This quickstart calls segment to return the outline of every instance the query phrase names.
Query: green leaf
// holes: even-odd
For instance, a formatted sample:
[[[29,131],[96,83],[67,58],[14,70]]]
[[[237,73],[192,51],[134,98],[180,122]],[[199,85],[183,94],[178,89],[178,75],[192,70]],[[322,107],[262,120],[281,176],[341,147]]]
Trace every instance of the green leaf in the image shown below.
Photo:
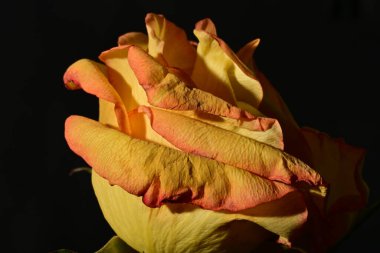
[[[113,236],[100,250],[96,251],[96,253],[137,253],[137,251],[132,248],[121,239],[117,236]]]

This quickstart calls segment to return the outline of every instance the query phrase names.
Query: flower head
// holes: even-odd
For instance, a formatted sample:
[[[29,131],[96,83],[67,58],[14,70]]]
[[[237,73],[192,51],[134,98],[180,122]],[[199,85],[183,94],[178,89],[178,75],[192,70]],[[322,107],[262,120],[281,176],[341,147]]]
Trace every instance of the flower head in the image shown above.
[[[65,137],[71,149],[85,160],[93,169],[93,187],[105,217],[118,236],[135,249],[146,252],[242,252],[281,245],[323,252],[347,232],[351,223],[347,221],[366,203],[367,189],[360,175],[364,155],[364,151],[315,130],[299,127],[276,90],[254,64],[252,56],[259,43],[257,39],[250,42],[235,54],[217,34],[215,26],[210,19],[200,20],[193,31],[199,42],[189,41],[184,31],[161,15],[149,13],[146,17],[147,35],[136,31],[119,36],[118,46],[99,54],[100,63],[85,58],[69,66],[64,76],[64,82],[69,89],[81,88],[99,98],[99,122],[79,116],[71,116],[66,120]]]

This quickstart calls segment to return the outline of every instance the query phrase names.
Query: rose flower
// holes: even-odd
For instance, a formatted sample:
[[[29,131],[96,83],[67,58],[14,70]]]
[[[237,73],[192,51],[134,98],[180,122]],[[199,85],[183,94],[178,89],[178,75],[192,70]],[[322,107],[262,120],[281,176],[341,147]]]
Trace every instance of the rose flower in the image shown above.
[[[81,59],[69,66],[64,75],[64,82],[69,89],[81,89],[99,98],[99,122],[80,116],[70,116],[65,122],[65,137],[71,149],[91,166],[93,187],[104,216],[119,238],[139,252],[263,252],[298,251],[325,252],[348,232],[359,209],[366,204],[368,189],[360,176],[365,150],[353,147],[316,130],[299,127],[276,90],[254,64],[252,56],[259,43],[258,39],[251,41],[235,54],[218,35],[211,19],[200,20],[193,31],[199,42],[189,41],[184,31],[161,15],[149,13],[145,18],[147,33],[131,32],[119,37],[118,46],[101,53],[99,57],[101,63],[86,59]]]

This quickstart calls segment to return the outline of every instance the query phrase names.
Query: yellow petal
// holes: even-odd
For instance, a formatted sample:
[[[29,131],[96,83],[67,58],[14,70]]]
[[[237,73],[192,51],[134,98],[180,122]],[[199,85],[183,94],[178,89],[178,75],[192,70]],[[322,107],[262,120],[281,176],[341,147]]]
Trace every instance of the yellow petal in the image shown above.
[[[148,114],[151,120],[152,128],[176,147],[186,152],[203,156],[236,167],[243,169],[261,177],[282,182],[286,184],[293,184],[300,181],[303,181],[316,186],[322,184],[322,179],[319,174],[301,161],[273,147],[208,124],[171,112],[153,108],[144,107],[140,107],[139,110]]]
[[[279,182],[267,180],[235,167],[220,163],[214,160],[189,154],[149,142],[132,138],[112,128],[108,128],[97,122],[80,116],[72,116],[67,119],[65,126],[65,137],[71,149],[80,156],[100,175],[105,178],[112,184],[118,185],[130,193],[139,196],[143,196],[143,202],[150,207],[158,207],[167,202],[186,203],[191,203],[206,209],[238,211],[254,207],[260,204],[278,199],[295,190],[295,188]]]
[[[128,112],[136,108],[140,105],[146,105],[148,104],[145,92],[138,83],[134,74],[130,67],[127,59],[128,57],[128,50],[130,46],[122,46],[116,47],[101,53],[99,57],[107,66],[108,77],[114,88],[120,96]],[[130,135],[138,138],[155,140],[155,136],[151,129],[147,127],[149,124],[145,118],[140,116],[136,116],[133,121],[129,121],[130,127]]]
[[[118,37],[118,44],[119,46],[128,45],[134,45],[138,46],[146,51],[147,51],[148,47],[148,38],[146,34],[139,32],[129,32]]]
[[[129,54],[128,61],[136,76],[140,84],[146,92],[150,104],[158,107],[179,110],[195,110],[205,112],[216,115],[228,117],[236,119],[248,120],[256,118],[255,116],[234,106],[219,98],[209,93],[196,88],[191,88],[174,74],[169,72],[168,69],[160,64],[144,51],[137,47],[131,47],[129,50]]]
[[[208,18],[200,20],[196,23],[195,28],[197,30],[202,30],[212,35],[218,36],[217,35],[217,33],[215,25],[212,21],[212,20]]]
[[[191,74],[195,60],[196,52],[194,48],[188,40],[185,32],[174,24],[161,15],[157,15],[150,12],[145,18],[146,26],[149,38],[148,49],[149,54],[151,55],[163,64],[167,63],[171,67],[183,69],[186,73]]]
[[[293,237],[296,231],[305,223],[307,216],[307,211],[301,194],[294,192],[278,200],[263,204],[254,208],[235,213],[227,212],[218,212],[199,208],[189,204],[176,204],[168,203],[158,208],[150,208],[143,204],[141,198],[130,194],[117,185],[111,186],[108,181],[93,171],[92,180],[95,192],[104,216],[113,229],[122,239],[139,252],[148,252],[177,253],[188,252],[190,248],[195,252],[219,252],[224,249],[228,252],[247,252],[247,249],[254,249],[263,242],[270,240],[272,236],[269,231],[281,236],[285,242]]]
[[[199,88],[209,92],[233,104],[239,101],[245,102],[256,108],[258,108],[263,96],[263,92],[260,84],[254,77],[249,69],[243,64],[241,62],[224,41],[202,30],[194,30],[194,33],[199,41],[197,49],[197,57],[192,75],[192,78]]]
[[[119,128],[125,132],[130,132],[129,124],[126,109],[119,95],[112,85],[109,82],[106,76],[105,66],[103,65],[87,59],[81,59],[71,65],[66,71],[64,75],[64,82],[69,89],[81,88],[85,91],[91,94],[95,95],[101,99],[108,101],[114,104],[113,108],[109,114],[114,111],[115,112]]]
[[[334,139],[323,133],[309,128],[303,128],[302,133],[306,138],[312,151],[314,168],[321,174],[329,185],[329,192],[327,202],[327,211],[330,213],[337,213],[357,210],[365,206],[368,196],[368,189],[362,177],[361,172],[363,164],[365,152],[363,149],[354,147],[343,142],[342,140]]]

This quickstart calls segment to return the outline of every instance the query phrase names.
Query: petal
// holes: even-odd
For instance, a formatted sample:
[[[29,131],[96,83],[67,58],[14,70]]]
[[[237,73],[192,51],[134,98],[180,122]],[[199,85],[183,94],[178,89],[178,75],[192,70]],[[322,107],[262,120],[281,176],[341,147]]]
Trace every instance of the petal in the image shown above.
[[[236,246],[231,252],[237,252],[244,242],[253,248],[259,243],[270,239],[270,231],[281,236],[281,238],[290,239],[305,222],[307,217],[307,212],[302,195],[298,192],[294,192],[278,200],[263,204],[251,209],[233,213],[224,211],[222,212],[202,209],[190,204],[178,204],[168,203],[158,208],[150,208],[142,203],[141,198],[130,194],[117,185],[112,186],[103,178],[93,171],[92,180],[95,192],[104,216],[113,229],[122,239],[139,252],[188,252],[189,248],[196,252],[217,252],[224,248]],[[242,227],[242,221],[253,222],[250,230],[248,224]],[[255,223],[268,230],[260,229],[253,223]],[[236,236],[231,238],[231,234]]]
[[[177,113],[190,118],[201,121],[205,123],[246,137],[251,139],[256,140],[279,149],[283,150],[284,145],[283,140],[282,131],[280,126],[277,120],[269,118],[262,117],[258,117],[250,120],[244,121],[237,119],[228,118],[195,111],[181,111],[169,110],[173,113]]]
[[[152,13],[148,13],[145,18],[146,26],[149,38],[148,49],[149,54],[164,64],[166,62],[169,66],[182,69],[189,74],[191,74],[196,56],[196,52],[194,48],[188,40],[185,32],[174,24],[161,15],[157,15]]]
[[[108,77],[113,86],[121,98],[128,112],[131,111],[141,105],[148,105],[147,98],[144,90],[138,83],[133,71],[130,67],[128,61],[128,50],[131,46],[119,46],[121,47],[116,47],[102,53],[99,57],[107,66]],[[145,139],[171,146],[170,144],[151,129],[149,122],[146,118],[141,115],[134,115],[132,120],[129,121],[130,127],[130,135],[136,138]],[[100,108],[100,112],[106,112],[106,109]],[[99,105],[104,106],[104,103]]]
[[[93,120],[78,116],[71,116],[66,120],[65,129],[65,137],[71,149],[80,156],[101,176],[105,178],[112,184],[118,185],[128,192],[138,196],[143,196],[143,202],[149,207],[158,207],[167,202],[184,203],[191,203],[206,209],[238,211],[254,207],[260,204],[276,200],[294,191],[293,187],[279,182],[267,180],[240,169],[206,158],[189,154],[149,142],[132,138],[116,130],[104,126]]]
[[[319,174],[301,161],[273,147],[208,124],[174,113],[158,109],[145,107],[140,107],[139,110],[148,114],[151,121],[152,128],[176,147],[186,152],[203,156],[236,167],[246,170],[266,179],[279,181],[289,185],[299,181],[303,181],[316,186],[322,184],[322,179]]]
[[[217,33],[215,25],[211,19],[207,18],[201,20],[196,23],[195,28],[197,30],[202,30],[212,35],[218,36],[217,35]]]
[[[260,83],[255,78],[252,73],[238,58],[223,40],[204,31],[200,30],[194,30],[194,33],[199,41],[197,49],[197,57],[192,75],[192,78],[198,87],[228,101],[229,102],[234,104],[238,101],[246,102],[257,109],[263,97],[263,92]]]
[[[255,39],[249,42],[245,45],[238,51],[237,56],[253,73],[254,75],[255,73],[256,67],[254,62],[253,59],[253,55],[260,42],[260,39]]]
[[[129,50],[129,54],[128,61],[140,84],[145,90],[150,104],[158,107],[179,110],[195,110],[205,112],[216,115],[228,117],[236,119],[242,119],[247,120],[256,118],[255,116],[238,108],[215,96],[210,93],[194,88],[193,89],[189,87],[185,83],[163,66],[156,61],[149,55],[137,47],[131,47]]]
[[[67,88],[72,89],[82,88],[83,90],[100,98],[110,102],[114,104],[114,109],[110,110],[115,112],[119,128],[124,132],[129,133],[130,131],[127,113],[124,105],[118,93],[109,82],[106,76],[105,72],[105,68],[103,65],[87,59],[81,59],[71,65],[66,71],[64,75],[64,82]]]
[[[138,46],[146,51],[147,51],[148,47],[148,38],[146,34],[139,32],[129,32],[118,37],[118,44],[119,46],[128,45],[134,45]]]
[[[368,196],[368,189],[362,177],[361,172],[363,165],[365,150],[351,146],[343,142],[342,140],[334,139],[323,133],[309,128],[303,128],[302,132],[310,146],[312,151],[314,168],[321,174],[329,185],[329,192],[327,202],[327,211],[330,213],[336,213],[350,211],[354,211],[365,206]]]
[[[248,43],[240,49],[237,55],[244,64],[249,67],[252,73],[262,86],[263,92],[263,98],[258,109],[263,113],[269,117],[272,117],[278,119],[283,129],[285,146],[285,151],[301,159],[305,162],[310,163],[311,157],[311,152],[304,138],[300,132],[297,124],[287,106],[278,92],[262,72],[257,67],[253,59],[253,55],[259,43],[259,39],[255,39]],[[246,109],[246,108],[239,103],[239,107]]]
[[[260,105],[260,109],[266,114],[276,118],[283,118],[285,121],[290,122],[295,125],[297,125],[292,115],[281,97],[278,92],[269,81],[261,71],[259,71],[253,59],[253,54],[260,43],[260,39],[254,39],[248,43],[239,50],[237,54],[238,58],[250,69],[257,80],[261,83],[264,94],[262,103]]]

